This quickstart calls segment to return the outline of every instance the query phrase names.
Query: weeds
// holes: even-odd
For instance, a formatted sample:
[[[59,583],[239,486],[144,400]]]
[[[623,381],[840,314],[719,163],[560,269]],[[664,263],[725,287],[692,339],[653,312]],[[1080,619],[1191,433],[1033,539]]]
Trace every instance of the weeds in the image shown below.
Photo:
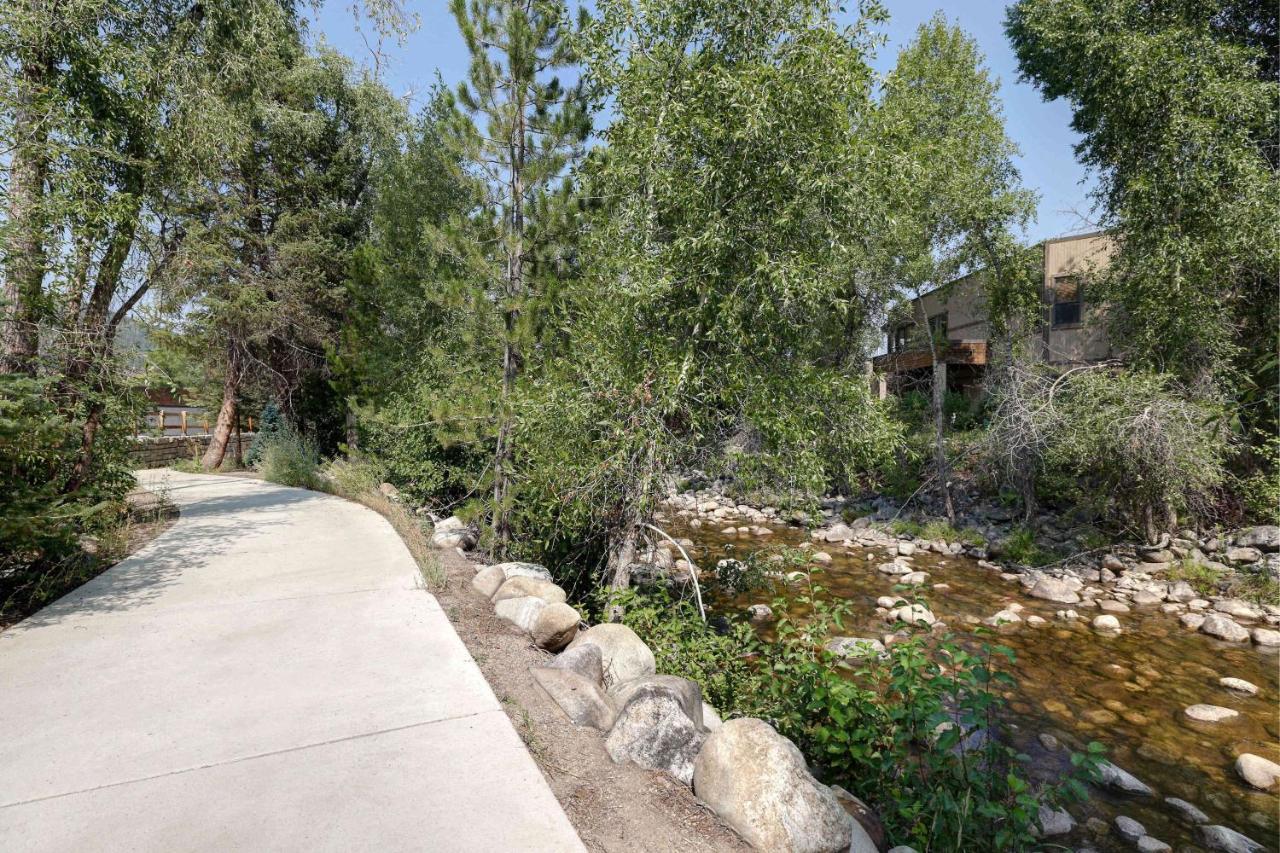
[[[982,533],[972,528],[957,529],[943,520],[932,520],[923,524],[918,521],[898,519],[889,524],[892,532],[899,536],[909,535],[915,538],[931,541],[960,542],[976,546],[986,545],[986,540]]]

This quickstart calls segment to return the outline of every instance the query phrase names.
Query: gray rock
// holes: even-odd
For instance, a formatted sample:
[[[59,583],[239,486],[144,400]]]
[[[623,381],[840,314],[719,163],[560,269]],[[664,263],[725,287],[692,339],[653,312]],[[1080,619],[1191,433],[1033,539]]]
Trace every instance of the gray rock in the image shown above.
[[[1243,679],[1232,677],[1224,677],[1219,679],[1219,685],[1227,689],[1241,694],[1250,695],[1256,695],[1259,687]]]
[[[1226,557],[1229,562],[1240,564],[1248,564],[1256,562],[1262,558],[1262,553],[1258,548],[1237,546],[1226,549]]]
[[[703,703],[700,685],[692,680],[670,675],[656,674],[641,677],[617,684],[608,691],[616,706],[620,709],[624,708],[636,695],[643,691],[658,692],[668,695],[678,702],[683,712],[699,727],[703,726],[702,707]]]
[[[1184,709],[1184,714],[1190,719],[1202,722],[1218,722],[1238,717],[1238,712],[1229,708],[1208,704],[1195,704]]]
[[[1188,582],[1180,580],[1170,584],[1168,588],[1167,598],[1172,601],[1186,603],[1196,598],[1197,594]]]
[[[933,625],[937,619],[928,608],[920,604],[909,604],[892,609],[886,616],[886,621],[893,622],[900,621],[909,624]]]
[[[608,731],[614,724],[616,713],[613,703],[597,684],[569,668],[535,667],[529,670],[535,681],[561,709],[574,725]]]
[[[1138,606],[1154,606],[1161,603],[1164,599],[1164,596],[1158,593],[1145,590],[1140,590],[1135,592],[1132,599],[1134,604]]]
[[[1235,541],[1237,546],[1254,548],[1267,552],[1273,552],[1280,551],[1280,526],[1272,525],[1263,525],[1245,529],[1236,534]]]
[[[1221,851],[1225,853],[1258,853],[1265,850],[1264,846],[1236,831],[1222,825],[1200,825],[1199,830],[1200,839],[1209,850]]]
[[[491,599],[501,585],[505,582],[506,578],[500,566],[488,566],[480,569],[472,579],[472,585],[479,593],[487,598]]]
[[[1197,630],[1201,628],[1206,619],[1205,615],[1198,613],[1185,613],[1179,617],[1181,624],[1185,627],[1191,630]]]
[[[458,548],[469,549],[474,546],[477,540],[476,532],[460,518],[456,516],[452,516],[434,524],[430,540],[432,547],[443,548]]]
[[[1103,614],[1098,616],[1094,619],[1092,624],[1095,630],[1102,631],[1121,631],[1121,626],[1119,621],[1115,616],[1108,614]]]
[[[537,564],[522,562],[508,562],[495,565],[502,569],[505,577],[509,579],[513,577],[522,576],[526,577],[539,578],[549,581],[553,580],[550,572],[544,567]]]
[[[701,709],[703,725],[707,732],[714,732],[724,724],[718,710],[703,700]]]
[[[1131,774],[1108,761],[1099,762],[1098,768],[1100,776],[1099,782],[1106,787],[1120,792],[1146,796],[1154,796],[1154,791],[1147,785],[1139,780]]]
[[[1146,829],[1141,823],[1127,816],[1122,815],[1116,817],[1114,822],[1118,832],[1122,837],[1131,842],[1135,842],[1146,834]]]
[[[764,851],[790,851],[794,853],[838,853],[849,849],[853,836],[853,819],[841,806],[832,791],[811,777],[799,749],[762,720],[742,718],[727,721],[720,730],[710,735],[694,763],[693,783],[695,794],[755,848]]]
[[[1220,639],[1233,642],[1244,642],[1250,640],[1250,634],[1248,630],[1228,617],[1217,613],[1208,613],[1199,628],[1201,632]]]
[[[495,605],[495,614],[504,619],[514,624],[526,632],[532,633],[538,617],[547,604],[541,599],[534,596],[524,596],[517,598],[510,598],[502,600]]]
[[[601,650],[597,645],[584,645],[568,649],[555,657],[546,667],[564,669],[577,673],[598,686],[603,687],[603,666]]]
[[[760,603],[749,606],[747,610],[749,619],[754,622],[764,622],[772,620],[775,617],[770,605]]]
[[[1260,756],[1248,753],[1243,753],[1237,757],[1235,764],[1235,770],[1242,779],[1251,786],[1264,791],[1272,789],[1280,780],[1280,765]]]
[[[1137,840],[1137,849],[1142,853],[1168,853],[1172,850],[1171,846],[1164,842],[1149,835],[1145,835]]]
[[[1214,604],[1213,609],[1219,612],[1224,613],[1236,618],[1254,620],[1261,618],[1262,610],[1249,602],[1239,599],[1221,599]]]
[[[494,594],[492,599],[495,604],[503,599],[531,596],[539,598],[549,604],[566,602],[566,595],[564,590],[552,582],[544,579],[524,576],[517,576],[506,579]]]
[[[1054,809],[1041,803],[1038,812],[1038,819],[1041,834],[1044,838],[1067,834],[1073,831],[1077,823],[1065,809]]]
[[[581,620],[580,614],[573,608],[562,602],[549,603],[538,615],[531,631],[533,639],[538,646],[549,651],[558,651],[568,645],[575,637]]]
[[[1164,802],[1184,820],[1193,824],[1198,824],[1207,823],[1208,819],[1207,815],[1191,803],[1181,799],[1173,797],[1166,797]]]
[[[1280,631],[1259,627],[1253,627],[1250,632],[1253,642],[1257,645],[1267,647],[1273,647],[1280,646]]]
[[[862,638],[838,636],[830,639],[825,646],[826,650],[838,657],[845,659],[862,659],[877,656],[885,652],[885,647],[881,641],[873,638]]]
[[[688,681],[697,697],[694,707],[698,720],[691,719],[686,711],[685,690],[673,690],[665,684],[651,681],[637,686],[626,695],[625,705],[615,700],[618,710],[617,717],[606,738],[605,747],[611,759],[618,764],[630,762],[647,769],[664,771],[685,785],[691,784],[694,772],[694,762],[707,736],[701,725],[701,706],[700,687]]]
[[[895,562],[890,562],[878,565],[876,570],[882,573],[892,575],[900,575],[909,574],[912,570],[909,566]]]
[[[1121,602],[1110,599],[1101,599],[1097,601],[1097,607],[1105,613],[1126,613],[1130,612],[1130,608]]]
[[[839,523],[826,530],[821,532],[821,539],[827,542],[836,543],[855,538],[855,530],[847,524]]]
[[[1077,579],[1056,578],[1049,576],[1042,576],[1031,589],[1029,594],[1034,597],[1065,604],[1074,604],[1080,602],[1079,590],[1082,586],[1082,582]]]
[[[583,645],[597,645],[601,651],[606,687],[655,673],[655,661],[652,652],[629,627],[616,623],[602,623],[578,634],[570,645],[570,649]]]

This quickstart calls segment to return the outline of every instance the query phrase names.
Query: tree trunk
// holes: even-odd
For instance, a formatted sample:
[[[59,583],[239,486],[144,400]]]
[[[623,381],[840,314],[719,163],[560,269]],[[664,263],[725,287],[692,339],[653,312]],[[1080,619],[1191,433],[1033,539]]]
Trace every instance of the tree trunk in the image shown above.
[[[100,427],[106,406],[98,400],[90,404],[82,430],[82,442],[79,456],[63,489],[63,494],[71,494],[79,490],[87,482],[94,459],[94,451],[97,433]]]
[[[956,518],[951,492],[950,473],[945,446],[945,416],[944,407],[947,377],[947,366],[945,362],[939,362],[935,351],[933,359],[932,404],[934,424],[934,457],[935,467],[942,490],[946,515],[949,523],[954,525]]]
[[[611,588],[615,590],[625,590],[630,586],[631,568],[635,562],[639,525],[632,522],[626,526],[611,545],[606,570]],[[621,621],[623,608],[616,604],[610,607],[608,616],[611,622]]]
[[[14,117],[15,144],[11,154],[8,218],[12,234],[7,245],[2,305],[4,322],[0,326],[0,372],[35,375],[39,341],[38,327],[45,269],[44,230],[44,188],[48,171],[48,146],[36,99],[52,71],[48,58],[41,53],[25,61],[20,70]]]
[[[232,337],[228,342],[227,365],[224,380],[223,400],[217,418],[215,428],[208,447],[202,459],[202,468],[206,471],[218,470],[223,461],[227,445],[238,416],[238,401],[241,369],[239,351]]]
[[[494,462],[494,494],[493,537],[490,550],[491,558],[495,558],[505,552],[510,539],[510,490],[512,450],[511,437],[512,428],[509,402],[520,368],[521,356],[517,340],[520,299],[524,296],[523,277],[523,254],[524,220],[523,211],[525,143],[524,89],[513,92],[516,121],[508,145],[509,171],[509,189],[511,200],[510,238],[507,242],[507,276],[504,312],[504,348],[500,419]],[[521,85],[518,81],[512,81],[514,89]]]

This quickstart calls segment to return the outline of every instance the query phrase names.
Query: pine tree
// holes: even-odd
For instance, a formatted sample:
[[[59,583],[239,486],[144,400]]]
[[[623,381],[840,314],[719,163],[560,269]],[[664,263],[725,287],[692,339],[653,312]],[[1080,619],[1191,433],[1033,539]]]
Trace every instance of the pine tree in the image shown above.
[[[472,58],[467,80],[458,87],[459,115],[454,127],[468,167],[485,189],[480,211],[440,235],[449,252],[463,261],[478,311],[495,308],[501,316],[501,375],[493,465],[493,552],[503,552],[510,538],[515,416],[511,401],[536,329],[536,314],[545,295],[530,276],[529,263],[538,251],[531,215],[545,206],[540,202],[580,154],[590,128],[583,86],[564,86],[554,72],[572,62],[567,8],[558,0],[455,0],[450,5]]]

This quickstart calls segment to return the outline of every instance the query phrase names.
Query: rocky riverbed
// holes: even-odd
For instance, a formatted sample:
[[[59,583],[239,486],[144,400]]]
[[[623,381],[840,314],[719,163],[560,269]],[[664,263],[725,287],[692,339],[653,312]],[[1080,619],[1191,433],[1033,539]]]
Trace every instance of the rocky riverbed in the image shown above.
[[[1051,841],[1080,849],[1252,850],[1280,848],[1280,767],[1280,725],[1277,721],[1280,608],[1230,599],[1200,598],[1191,586],[1162,578],[1177,550],[1206,552],[1202,542],[1185,539],[1122,554],[1106,553],[1045,572],[994,563],[980,547],[893,536],[863,518],[848,526],[831,517],[813,531],[786,521],[775,510],[736,505],[706,494],[675,495],[665,511],[670,532],[683,539],[706,584],[712,608],[730,616],[751,617],[766,636],[772,624],[764,607],[781,597],[791,616],[805,615],[792,596],[810,582],[823,586],[827,596],[853,602],[857,621],[851,633],[875,643],[892,642],[894,618],[906,617],[964,634],[981,625],[991,626],[1018,655],[1011,669],[1020,685],[1008,694],[1008,735],[1032,758],[1033,773],[1047,779],[1067,768],[1070,752],[1095,739],[1108,747],[1108,759],[1119,769],[1070,820],[1049,820],[1046,829],[1062,831]],[[769,588],[740,592],[726,591],[715,582],[716,563],[785,543],[813,554],[809,575],[774,579]],[[1265,528],[1245,543],[1214,543],[1219,553],[1267,567],[1276,549]],[[897,607],[895,584],[915,585],[928,606],[925,612]],[[655,556],[678,574],[686,569],[675,550]]]

